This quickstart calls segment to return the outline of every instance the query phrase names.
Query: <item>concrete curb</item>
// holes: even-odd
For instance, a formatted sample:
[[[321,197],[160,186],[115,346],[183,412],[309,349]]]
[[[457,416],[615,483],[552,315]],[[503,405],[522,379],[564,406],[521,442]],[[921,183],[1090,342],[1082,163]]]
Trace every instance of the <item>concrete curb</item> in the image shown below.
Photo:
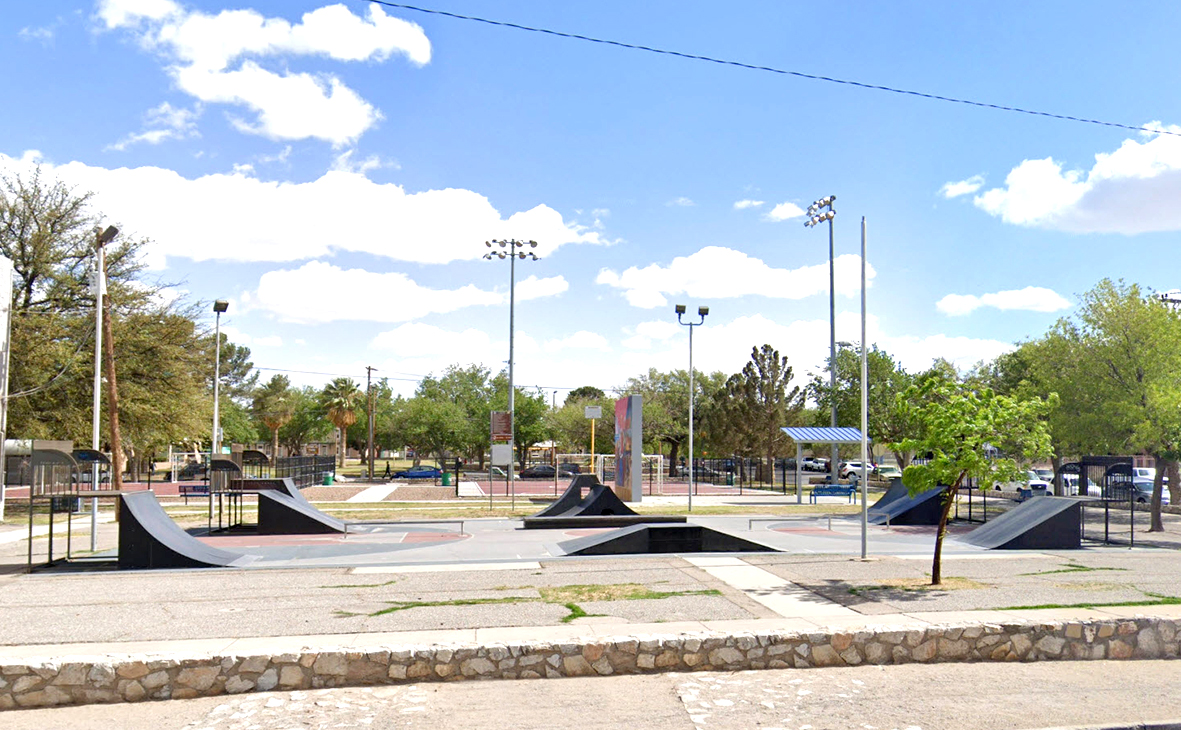
[[[1178,658],[1181,618],[1140,617],[1080,620],[946,623],[937,625],[879,625],[850,630],[831,629],[736,632],[713,631],[591,637],[570,640],[469,643],[379,643],[309,649],[294,643],[285,653],[167,652],[28,657],[0,652],[0,709],[183,698],[262,691],[437,681],[550,678],[639,673],[798,668],[915,663]]]

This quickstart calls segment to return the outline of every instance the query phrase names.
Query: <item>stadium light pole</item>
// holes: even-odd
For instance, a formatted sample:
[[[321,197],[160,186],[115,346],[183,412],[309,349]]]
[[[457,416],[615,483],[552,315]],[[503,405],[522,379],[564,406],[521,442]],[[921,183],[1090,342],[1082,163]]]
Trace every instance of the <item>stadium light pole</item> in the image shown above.
[[[833,227],[835,195],[829,195],[814,202],[807,210],[808,220],[803,224],[810,228],[826,221],[829,223],[829,284],[830,306],[830,383],[831,427],[838,427],[836,396],[836,364],[835,311],[834,235]],[[838,444],[832,443],[830,454],[830,483],[836,484],[838,471]]]
[[[96,233],[95,247],[96,251],[96,266],[94,274],[95,316],[95,344],[92,429],[92,448],[96,451],[100,450],[101,388],[103,314],[103,296],[106,290],[105,273],[105,247],[119,232],[115,226],[108,226],[104,231]],[[91,520],[90,545],[92,553],[97,550],[97,522],[98,502],[96,497],[91,499]],[[91,490],[98,490],[99,464],[96,460],[92,467]]]
[[[212,461],[221,450],[220,418],[219,407],[220,361],[220,315],[228,310],[228,300],[216,300],[212,308],[215,313],[215,367],[213,413],[213,428],[211,444],[211,458],[210,469],[212,472]]]
[[[689,437],[689,471],[688,494],[688,511],[692,511],[692,499],[694,487],[694,401],[695,381],[693,363],[693,332],[694,328],[701,325],[709,312],[709,308],[704,306],[698,307],[699,322],[686,322],[681,319],[686,312],[686,306],[678,304],[675,308],[679,324],[689,327],[689,372],[690,376],[688,433]]]
[[[510,423],[510,451],[511,459],[508,472],[509,488],[511,496],[511,505],[515,509],[515,403],[514,380],[514,325],[515,293],[515,261],[518,257],[522,259],[538,260],[538,256],[531,251],[527,252],[521,249],[538,247],[536,241],[519,241],[515,239],[486,241],[486,247],[493,250],[486,253],[483,258],[487,260],[508,258],[510,263],[510,311],[509,334],[508,387]],[[495,243],[500,250],[493,249]]]

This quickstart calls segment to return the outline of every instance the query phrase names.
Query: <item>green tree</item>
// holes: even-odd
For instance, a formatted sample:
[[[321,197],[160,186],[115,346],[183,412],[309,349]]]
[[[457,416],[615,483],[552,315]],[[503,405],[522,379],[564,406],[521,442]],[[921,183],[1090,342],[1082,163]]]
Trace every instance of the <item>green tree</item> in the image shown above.
[[[414,449],[417,463],[423,453],[440,461],[452,450],[459,447],[461,440],[460,431],[465,427],[466,415],[460,405],[445,399],[433,399],[421,395],[401,402],[394,416],[394,430],[402,444]]]
[[[455,404],[464,414],[462,421],[454,426],[456,430],[454,448],[461,450],[468,456],[475,456],[482,470],[489,441],[490,415],[492,408],[493,386],[488,369],[480,365],[470,365],[465,367],[455,364],[449,366],[440,377],[429,376],[420,383],[416,395],[440,402],[445,401]]]
[[[581,401],[591,401],[596,402],[604,400],[606,396],[605,392],[594,386],[581,386],[570,391],[565,399],[564,404]]]
[[[295,397],[288,378],[281,374],[276,374],[265,384],[255,391],[252,402],[252,411],[256,419],[271,432],[272,442],[272,459],[277,458],[279,453],[279,436],[281,428],[291,421],[295,413]]]
[[[687,370],[661,371],[650,369],[647,373],[629,379],[619,391],[620,395],[641,395],[643,404],[643,439],[648,448],[663,453],[663,445],[669,446],[670,475],[676,474],[681,449],[687,446],[689,430],[689,374]],[[719,440],[708,435],[711,409],[724,388],[725,375],[719,372],[707,374],[696,372],[694,379],[695,384],[694,405],[695,450],[706,451],[718,444]]]
[[[325,419],[319,398],[319,391],[308,386],[303,388],[293,388],[290,393],[292,416],[279,430],[280,441],[293,456],[301,454],[306,444],[320,441],[328,437],[332,430],[332,424]]]
[[[909,451],[927,456],[928,463],[908,466],[904,472],[904,482],[912,496],[942,486],[942,510],[937,531],[932,568],[932,585],[941,585],[941,553],[951,507],[965,478],[975,478],[984,484],[1017,479],[1022,473],[1022,466],[1031,460],[1049,457],[1050,439],[1045,422],[1045,414],[1055,404],[1056,396],[1047,401],[1036,398],[1024,400],[999,395],[988,389],[975,390],[936,376],[912,387],[897,397],[900,408],[909,411],[915,429],[910,437],[890,447],[897,451]]]
[[[800,387],[791,385],[793,371],[786,356],[782,356],[772,346],[766,344],[752,348],[751,359],[740,373],[731,376],[726,382],[723,415],[733,434],[739,451],[765,456],[768,464],[773,464],[775,455],[785,451],[787,439],[781,428],[798,422],[803,400]]]
[[[341,377],[333,380],[320,393],[319,401],[326,417],[338,430],[339,453],[338,457],[339,465],[343,467],[347,445],[347,429],[357,421],[357,411],[361,409],[364,403],[365,395],[351,378]]]
[[[867,378],[867,415],[870,456],[873,461],[875,446],[898,441],[905,437],[908,425],[896,407],[897,395],[911,385],[913,379],[892,356],[874,345],[866,352]],[[836,399],[839,425],[861,424],[861,371],[860,348],[839,342],[836,363]],[[834,396],[827,374],[814,376],[807,387],[807,396],[817,404],[817,425],[830,426],[830,411]],[[908,454],[894,453],[900,468],[905,468],[908,461]],[[824,373],[830,371],[827,364]]]

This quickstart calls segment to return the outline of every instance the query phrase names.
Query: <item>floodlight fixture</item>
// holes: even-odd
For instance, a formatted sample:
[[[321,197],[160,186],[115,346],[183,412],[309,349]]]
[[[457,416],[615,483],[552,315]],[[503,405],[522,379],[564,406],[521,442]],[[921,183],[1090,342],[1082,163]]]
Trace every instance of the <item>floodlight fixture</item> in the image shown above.
[[[226,312],[228,309],[229,301],[220,299],[214,302],[213,307],[213,311],[218,314]]]
[[[675,314],[682,315],[686,313],[686,306],[678,303],[675,307]]]
[[[705,306],[701,306],[698,310],[698,314],[703,318],[709,314],[709,307]]]

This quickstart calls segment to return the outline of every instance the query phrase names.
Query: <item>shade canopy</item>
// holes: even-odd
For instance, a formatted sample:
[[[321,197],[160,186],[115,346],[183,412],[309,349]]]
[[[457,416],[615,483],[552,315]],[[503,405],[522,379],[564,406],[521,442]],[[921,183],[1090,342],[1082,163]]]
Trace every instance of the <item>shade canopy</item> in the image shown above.
[[[857,428],[845,427],[784,427],[780,429],[790,438],[799,443],[824,444],[860,444],[862,439],[861,431]]]

